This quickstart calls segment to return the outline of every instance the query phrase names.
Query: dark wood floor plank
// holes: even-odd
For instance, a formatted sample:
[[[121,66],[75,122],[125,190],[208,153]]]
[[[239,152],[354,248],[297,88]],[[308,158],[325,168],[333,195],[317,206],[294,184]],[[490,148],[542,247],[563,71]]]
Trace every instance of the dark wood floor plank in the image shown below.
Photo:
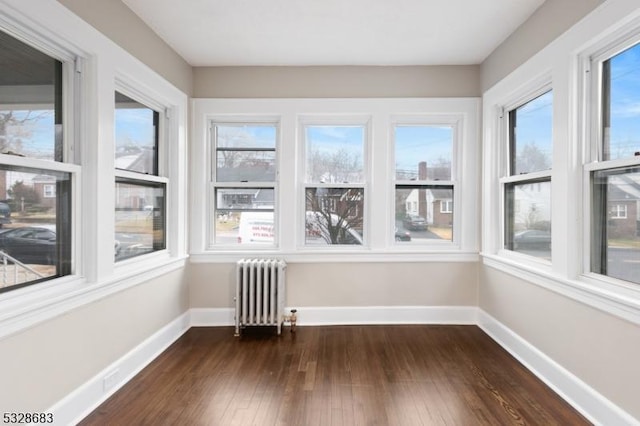
[[[295,335],[286,331],[278,337],[272,329],[246,329],[241,338],[233,338],[233,328],[192,328],[153,362],[85,419],[82,425],[295,425],[549,425],[587,425],[586,420],[478,328],[474,326],[339,326],[333,327],[299,327]]]

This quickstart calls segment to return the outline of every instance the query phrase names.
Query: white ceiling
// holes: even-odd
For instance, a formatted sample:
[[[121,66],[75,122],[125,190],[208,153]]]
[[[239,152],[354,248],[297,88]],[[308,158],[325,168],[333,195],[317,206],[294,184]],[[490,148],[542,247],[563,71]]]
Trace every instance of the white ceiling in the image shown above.
[[[122,0],[129,7],[192,66],[259,65],[451,65],[480,63],[542,4],[545,0],[180,0]]]

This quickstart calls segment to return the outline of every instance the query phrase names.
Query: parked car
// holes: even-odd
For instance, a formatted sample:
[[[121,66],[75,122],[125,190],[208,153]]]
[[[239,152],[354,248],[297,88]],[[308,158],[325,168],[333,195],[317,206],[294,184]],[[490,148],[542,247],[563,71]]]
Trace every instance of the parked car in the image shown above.
[[[410,215],[405,216],[403,220],[403,226],[410,230],[427,230],[427,224],[426,219],[422,217],[417,215]]]
[[[42,227],[21,227],[19,228],[3,230],[0,234],[0,249],[10,256],[23,263],[30,264],[55,264],[56,259],[57,243],[56,233],[49,229]]]
[[[395,241],[411,241],[411,235],[409,231],[401,231],[397,229],[399,228],[395,228]]]
[[[531,249],[548,250],[551,246],[551,233],[547,231],[537,230],[527,230],[518,232],[514,235],[513,244],[514,249],[521,249],[526,248]]]
[[[11,216],[11,210],[10,205],[4,202],[0,202],[0,228],[2,228],[4,224],[10,224],[11,222],[10,218]]]

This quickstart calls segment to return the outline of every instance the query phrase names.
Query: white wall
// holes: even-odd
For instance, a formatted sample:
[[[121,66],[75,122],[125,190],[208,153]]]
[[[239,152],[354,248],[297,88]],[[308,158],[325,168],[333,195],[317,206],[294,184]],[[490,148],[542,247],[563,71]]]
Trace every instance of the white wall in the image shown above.
[[[485,91],[506,76],[577,22],[602,3],[605,0],[546,0],[530,18],[524,23],[487,57],[481,65],[481,89]]]
[[[543,288],[529,281],[518,278],[490,267],[481,267],[479,305],[482,309],[536,348],[609,400],[636,418],[640,420],[640,406],[637,399],[640,394],[640,369],[637,364],[640,357],[640,329],[638,325]]]
[[[254,67],[194,67],[194,88],[193,97],[198,98],[312,98],[437,97],[480,97],[480,67],[476,65],[462,66],[331,66],[285,67],[270,66]]]
[[[128,352],[137,347],[144,340],[185,312],[189,305],[187,284],[184,278],[184,269],[180,268],[161,277],[145,282],[92,303],[83,305],[35,326],[0,340],[0,378],[0,412],[48,412],[50,408]]]
[[[377,306],[472,307],[477,305],[477,262],[397,263],[330,263],[318,263],[289,263],[287,267],[287,306],[297,308],[300,323],[305,323],[305,308],[332,307],[366,307]],[[190,302],[192,308],[230,308],[234,305],[233,298],[235,294],[235,264],[230,263],[210,264],[193,262],[190,266]]]
[[[56,0],[91,25],[100,31],[121,47],[154,70],[185,93],[191,96],[193,85],[193,74],[192,67],[156,34],[120,0]]]

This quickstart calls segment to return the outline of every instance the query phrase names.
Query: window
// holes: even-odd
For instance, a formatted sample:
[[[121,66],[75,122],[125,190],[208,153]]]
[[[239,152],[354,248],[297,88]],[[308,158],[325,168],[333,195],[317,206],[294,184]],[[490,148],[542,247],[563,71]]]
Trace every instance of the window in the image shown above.
[[[73,61],[56,59],[5,33],[0,30],[0,61],[3,65],[0,104],[0,227],[4,228],[0,236],[0,293],[53,278],[70,274],[72,270],[71,230],[72,226],[72,183],[78,168],[67,153],[72,141],[64,133],[72,120],[73,112],[69,103],[63,103],[63,97],[70,95],[71,88],[64,84]]]
[[[115,262],[166,248],[165,215],[167,179],[160,176],[159,163],[160,120],[161,114],[156,110],[147,106],[120,92],[115,92],[115,186],[115,235],[114,254]]]
[[[478,125],[479,99],[264,99],[257,103],[250,100],[203,99],[194,101],[194,141],[192,156],[193,193],[207,196],[194,198],[192,210],[195,222],[190,239],[192,258],[204,261],[236,261],[240,251],[258,256],[262,253],[318,262],[349,260],[342,253],[352,253],[363,261],[431,261],[452,258],[477,261],[478,183]],[[208,231],[198,233],[200,226]]]
[[[454,167],[454,128],[448,125],[397,124],[394,127],[395,159],[395,212],[394,216],[395,240],[398,244],[422,244],[443,241],[453,241],[453,203],[455,182],[452,178]]]
[[[613,219],[627,219],[627,205],[625,204],[615,204],[611,207],[610,212],[610,218]],[[634,199],[632,202],[635,201]]]
[[[275,219],[276,179],[276,150],[278,134],[278,126],[274,123],[233,123],[213,122],[211,128],[212,145],[211,172],[211,183],[213,198],[214,222],[212,239],[214,245],[229,246],[276,246]]]
[[[551,188],[552,144],[552,91],[547,91],[509,110],[506,116],[508,125],[508,177],[501,179],[504,186],[505,222],[505,247],[510,250],[551,261]]]
[[[55,189],[55,185],[48,184],[44,184],[43,187],[43,196],[46,198],[54,198],[56,195]]]
[[[305,232],[304,243],[309,246],[322,245],[363,245],[363,234],[365,211],[365,173],[364,158],[367,130],[365,125],[318,125],[304,124],[303,129],[305,148],[305,180],[304,189],[305,211]]]
[[[152,109],[116,91],[115,96],[115,125],[116,169],[152,175],[158,175],[159,112]]]
[[[618,279],[640,284],[640,199],[640,123],[637,106],[640,101],[640,42],[634,45],[618,46],[592,59],[592,68],[596,69],[601,94],[595,120],[601,127],[594,132],[592,161],[586,165],[591,189],[591,202],[590,221],[591,241],[590,272]]]
[[[442,200],[440,206],[440,212],[443,213],[453,213],[453,201],[451,200]]]

